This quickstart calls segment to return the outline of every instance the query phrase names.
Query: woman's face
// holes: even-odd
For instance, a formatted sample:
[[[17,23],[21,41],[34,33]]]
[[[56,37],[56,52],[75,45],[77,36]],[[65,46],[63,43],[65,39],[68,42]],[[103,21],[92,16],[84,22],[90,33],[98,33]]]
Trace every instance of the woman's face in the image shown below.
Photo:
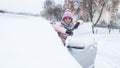
[[[64,20],[64,22],[68,24],[72,22],[72,18],[70,17],[65,17]]]

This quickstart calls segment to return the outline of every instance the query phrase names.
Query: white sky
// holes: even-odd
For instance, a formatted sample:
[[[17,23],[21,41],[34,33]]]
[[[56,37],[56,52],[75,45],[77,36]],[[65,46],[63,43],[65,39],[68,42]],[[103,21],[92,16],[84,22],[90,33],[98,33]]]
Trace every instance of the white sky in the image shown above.
[[[42,11],[43,5],[43,4],[45,0],[9,0],[11,1],[7,0],[0,0],[0,8],[1,10],[5,10],[17,12],[23,12],[36,13],[40,13],[41,9]],[[58,4],[63,4],[64,2],[64,0],[53,0]]]

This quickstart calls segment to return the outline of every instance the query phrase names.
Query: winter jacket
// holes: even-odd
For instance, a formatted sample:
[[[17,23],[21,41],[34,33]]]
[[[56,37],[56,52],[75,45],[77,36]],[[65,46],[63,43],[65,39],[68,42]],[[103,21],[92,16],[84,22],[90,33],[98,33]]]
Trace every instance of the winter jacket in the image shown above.
[[[58,32],[58,35],[61,39],[64,45],[65,45],[65,41],[68,36],[69,36],[66,32],[66,30],[71,30],[74,26],[74,24],[73,23],[67,24],[62,21],[61,23],[57,23],[53,24],[54,29]]]

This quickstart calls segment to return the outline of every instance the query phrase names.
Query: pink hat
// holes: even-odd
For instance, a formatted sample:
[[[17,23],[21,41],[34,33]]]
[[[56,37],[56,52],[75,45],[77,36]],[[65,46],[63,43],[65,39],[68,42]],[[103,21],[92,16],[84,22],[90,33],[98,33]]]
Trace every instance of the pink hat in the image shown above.
[[[67,9],[66,9],[64,14],[63,15],[62,20],[66,17],[71,17],[69,18],[73,19],[72,16],[71,10]]]

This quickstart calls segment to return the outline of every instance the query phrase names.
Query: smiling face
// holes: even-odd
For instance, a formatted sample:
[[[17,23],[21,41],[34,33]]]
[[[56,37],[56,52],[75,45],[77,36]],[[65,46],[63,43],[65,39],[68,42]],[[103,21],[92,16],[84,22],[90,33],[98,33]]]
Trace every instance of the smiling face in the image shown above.
[[[72,18],[70,17],[64,17],[64,19],[63,19],[65,23],[69,24],[70,23],[72,22]]]

